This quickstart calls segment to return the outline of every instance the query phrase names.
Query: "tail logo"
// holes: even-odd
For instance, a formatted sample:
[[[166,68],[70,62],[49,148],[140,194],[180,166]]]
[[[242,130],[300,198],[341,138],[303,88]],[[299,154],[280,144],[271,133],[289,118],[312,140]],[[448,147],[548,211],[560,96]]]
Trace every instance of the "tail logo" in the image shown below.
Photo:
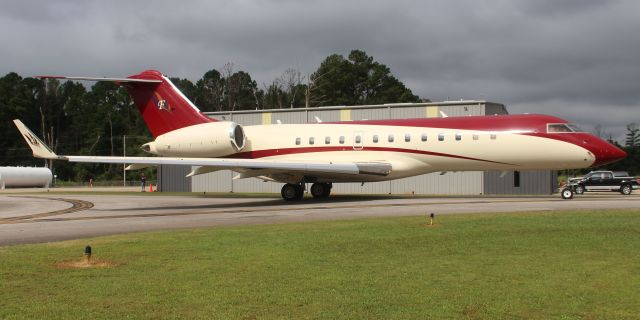
[[[24,134],[25,138],[29,141],[29,143],[35,146],[38,146],[39,144],[37,139],[30,134]]]
[[[153,96],[153,100],[156,105],[158,108],[158,110],[163,110],[169,112],[173,111],[172,110],[171,105],[170,107],[169,102],[164,99],[156,92]]]
[[[171,109],[167,101],[165,100],[159,100],[157,104],[159,110],[171,111]]]

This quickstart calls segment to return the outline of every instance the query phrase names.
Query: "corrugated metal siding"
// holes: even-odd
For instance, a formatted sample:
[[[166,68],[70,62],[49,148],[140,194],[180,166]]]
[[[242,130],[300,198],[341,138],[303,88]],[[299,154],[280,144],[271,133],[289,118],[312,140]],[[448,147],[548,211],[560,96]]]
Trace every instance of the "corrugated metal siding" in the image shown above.
[[[351,111],[352,115],[352,120],[361,120],[365,119],[370,120],[382,120],[389,119],[389,108],[383,108],[359,109],[354,109]]]
[[[500,179],[501,171],[488,171],[484,173],[484,194],[491,195],[507,194],[522,195],[547,195],[555,192],[557,181],[557,174],[555,171],[534,170],[530,171],[520,171],[520,187],[514,187],[514,171],[507,172],[505,176]]]
[[[419,107],[414,107],[392,108],[390,110],[390,119],[398,119],[419,118],[426,118],[426,111],[425,107],[421,106]]]
[[[363,186],[359,183],[339,183],[333,184],[332,194],[391,194],[390,188],[391,182],[386,181],[384,182],[379,182],[365,183]],[[308,186],[310,187],[310,183]]]
[[[263,118],[261,113],[258,113],[254,114],[234,114],[232,118],[232,121],[244,126],[251,125],[261,125],[262,123]],[[276,123],[276,119],[278,119],[279,113],[271,113],[271,119],[272,123]]]
[[[250,178],[246,179],[240,179],[232,181],[233,187],[234,192],[240,192],[263,193],[280,193],[283,184],[279,183],[269,182],[264,182],[263,180],[255,178]],[[237,175],[234,172],[233,176]]]
[[[434,173],[391,181],[391,193],[396,194],[424,194],[467,195],[482,194],[482,186],[483,176],[482,172],[448,172],[443,175],[439,173]]]
[[[190,172],[191,168],[190,166],[171,165],[160,165],[157,170],[158,182],[158,186],[160,191],[171,192],[192,192],[192,184],[189,178],[184,177]]]
[[[484,105],[474,104],[467,105],[443,106],[440,107],[440,111],[444,112],[447,116],[454,117],[463,116],[476,115],[474,116],[480,115],[484,115]]]
[[[284,124],[289,124],[308,123],[307,118],[307,111],[300,111],[298,112],[281,112],[273,113],[272,118],[274,123],[278,122],[275,120],[279,120]],[[245,125],[244,123],[238,121],[238,123]],[[314,122],[316,121],[311,121]],[[250,124],[245,124],[248,125]]]
[[[340,121],[340,111],[338,110],[315,110],[313,111],[309,111],[308,114],[308,123],[315,123],[316,121],[315,117],[317,117],[323,122],[335,122]]]
[[[504,114],[508,114],[508,113],[505,106],[501,104],[495,103],[486,103],[485,107],[484,107],[486,111],[485,112],[484,114],[487,115]]]
[[[441,175],[437,173],[385,182],[366,183],[362,185],[358,183],[337,183],[333,185],[332,194],[339,194],[448,194],[452,195],[469,194],[482,194],[482,172],[458,172]],[[278,193],[282,187],[281,183],[265,182],[255,178],[236,180],[231,179],[235,174],[229,171],[217,172],[193,177],[193,192],[229,192]]]
[[[232,172],[228,170],[224,170],[195,176],[187,179],[191,179],[192,191],[195,192],[229,192],[233,191],[232,184]]]

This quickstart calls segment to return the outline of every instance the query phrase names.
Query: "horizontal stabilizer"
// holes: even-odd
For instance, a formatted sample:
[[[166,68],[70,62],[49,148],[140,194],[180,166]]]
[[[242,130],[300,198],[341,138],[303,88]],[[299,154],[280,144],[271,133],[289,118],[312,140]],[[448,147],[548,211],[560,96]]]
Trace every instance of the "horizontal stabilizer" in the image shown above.
[[[35,78],[48,79],[55,79],[72,80],[76,80],[81,81],[79,80],[92,81],[103,81],[116,82],[125,83],[129,82],[129,83],[133,82],[142,83],[161,83],[161,80],[153,79],[142,79],[122,78],[118,78],[96,77],[79,77],[57,76],[38,76]]]

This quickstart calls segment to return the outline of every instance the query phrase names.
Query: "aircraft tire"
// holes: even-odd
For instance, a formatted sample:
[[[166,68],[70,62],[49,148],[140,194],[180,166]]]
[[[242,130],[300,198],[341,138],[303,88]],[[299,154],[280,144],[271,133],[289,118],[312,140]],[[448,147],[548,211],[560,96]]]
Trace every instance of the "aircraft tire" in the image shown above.
[[[324,191],[323,197],[329,197],[330,193],[331,193],[332,185],[331,183],[327,183],[326,185],[327,187],[325,189],[325,193]]]
[[[287,183],[282,187],[281,191],[281,195],[284,200],[289,201],[295,201],[300,200],[303,198],[304,192],[303,187],[299,184],[293,184]]]
[[[325,198],[329,196],[331,191],[331,187],[332,187],[330,183],[315,183],[311,186],[310,191],[311,193],[314,198]]]

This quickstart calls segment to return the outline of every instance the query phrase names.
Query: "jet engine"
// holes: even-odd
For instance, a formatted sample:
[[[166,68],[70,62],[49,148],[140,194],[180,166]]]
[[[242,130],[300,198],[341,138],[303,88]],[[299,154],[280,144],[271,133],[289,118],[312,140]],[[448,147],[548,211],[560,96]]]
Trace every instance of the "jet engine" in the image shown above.
[[[245,147],[246,137],[243,128],[239,125],[233,122],[223,121],[219,121],[190,126],[169,132],[159,136],[152,142],[146,143],[141,147],[145,151],[154,154],[167,157],[221,157],[231,155],[239,152]]]

